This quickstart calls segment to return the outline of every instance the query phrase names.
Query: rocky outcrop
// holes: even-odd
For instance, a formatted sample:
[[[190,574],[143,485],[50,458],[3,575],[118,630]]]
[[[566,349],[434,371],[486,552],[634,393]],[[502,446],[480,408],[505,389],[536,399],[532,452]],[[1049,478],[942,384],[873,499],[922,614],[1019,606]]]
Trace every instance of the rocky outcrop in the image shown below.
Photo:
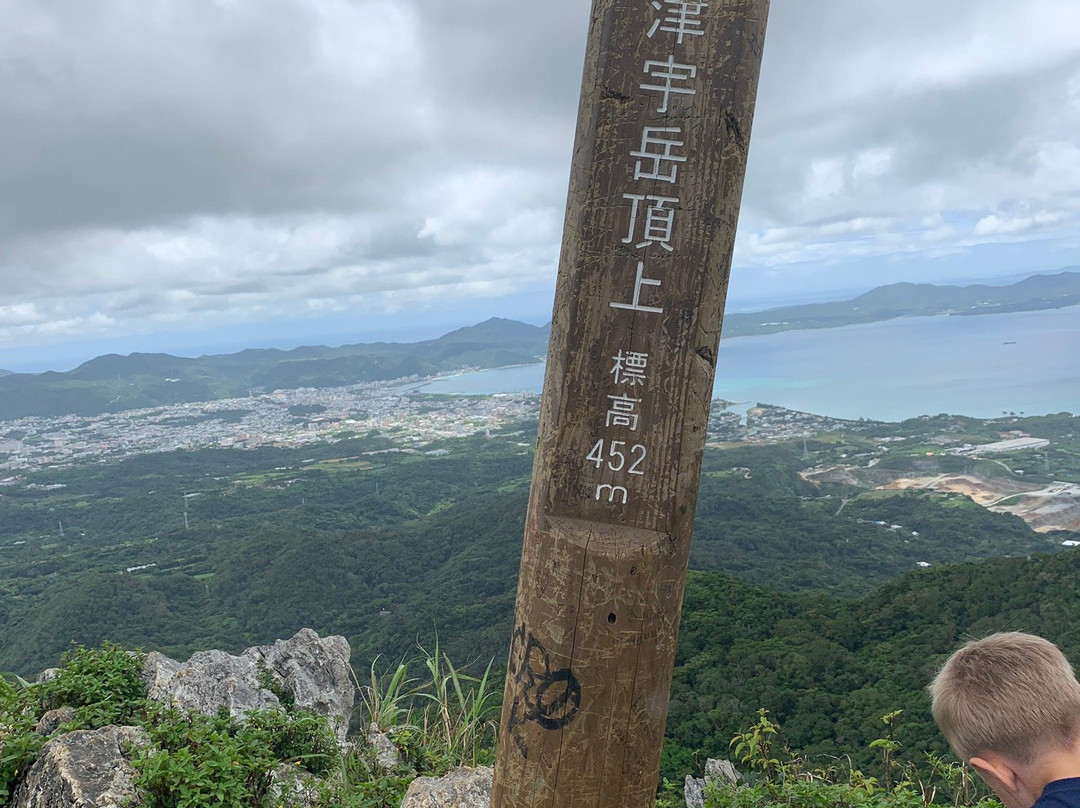
[[[146,654],[142,670],[148,697],[188,711],[214,714],[223,709],[237,718],[253,710],[280,708],[282,703],[326,717],[344,750],[355,694],[349,659],[351,651],[344,637],[323,637],[305,628],[289,639],[251,648],[236,656],[216,650],[197,653],[182,663],[159,653]],[[18,785],[10,803],[11,808],[113,808],[138,804],[128,754],[133,745],[150,742],[141,728],[109,726],[100,730],[71,732],[49,739]],[[271,794],[276,802],[296,806],[311,805],[326,783],[296,766],[280,765],[271,775]],[[78,715],[71,706],[63,706],[42,715],[34,730],[43,736],[56,735]],[[381,764],[393,770],[401,761],[391,739],[377,730],[368,740]],[[50,668],[38,681],[55,678],[58,670]]]
[[[269,709],[280,705],[277,696],[259,684],[259,669],[254,659],[234,656],[217,650],[196,653],[183,664],[156,652],[148,653],[144,661],[143,674],[148,687],[147,695],[151,699],[174,705],[184,710],[212,714],[224,709],[235,717],[257,709]]]
[[[266,798],[267,804],[274,806],[286,805],[292,808],[310,808],[318,798],[320,780],[297,766],[289,764],[281,764],[270,774],[270,783]]]
[[[289,640],[280,640],[271,645],[251,648],[243,652],[243,657],[254,659],[257,665],[264,666],[290,697],[294,706],[327,717],[340,742],[344,743],[355,698],[355,688],[349,664],[351,648],[343,636],[331,636],[321,639],[312,629],[302,629]]]
[[[441,777],[419,777],[411,783],[401,804],[401,808],[489,808],[491,796],[493,770],[490,766],[473,768],[465,767],[456,769]]]
[[[707,785],[723,783],[736,784],[743,778],[730,761],[709,758],[705,763],[705,778],[695,778],[691,775],[686,776],[684,786],[684,797],[687,808],[704,808],[704,791]]]
[[[252,710],[273,708],[281,705],[275,689],[298,707],[327,717],[340,743],[344,742],[356,692],[348,665],[351,649],[343,636],[321,638],[312,629],[303,629],[288,640],[280,640],[271,645],[249,648],[238,656],[215,650],[196,653],[183,664],[158,653],[147,654],[143,669],[149,698],[176,705],[182,709],[212,714],[224,709],[234,716],[240,716]]]
[[[132,802],[136,795],[132,785],[133,770],[128,760],[128,752],[134,745],[145,742],[145,734],[138,728],[109,726],[98,730],[72,732],[49,741],[44,747],[13,796],[11,808],[119,808]]]
[[[76,710],[68,705],[57,709],[47,711],[38,721],[34,729],[37,734],[45,736],[49,736],[53,734],[62,727],[63,724],[70,722],[76,717]]]
[[[377,724],[370,723],[364,737],[373,754],[374,761],[377,767],[385,771],[391,771],[401,765],[401,757],[400,752],[388,734],[381,731]]]

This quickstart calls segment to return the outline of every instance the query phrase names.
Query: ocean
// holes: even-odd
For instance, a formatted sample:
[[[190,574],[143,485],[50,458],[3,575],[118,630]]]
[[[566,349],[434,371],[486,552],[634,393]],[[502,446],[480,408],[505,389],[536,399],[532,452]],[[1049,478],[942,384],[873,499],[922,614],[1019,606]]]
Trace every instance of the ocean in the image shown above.
[[[797,331],[720,340],[714,395],[747,406],[760,402],[840,418],[897,421],[916,416],[948,413],[987,418],[1009,413],[1032,415],[1062,412],[1080,413],[1080,307],[975,316],[912,317],[841,328]],[[420,387],[425,392],[447,394],[492,394],[504,392],[541,392],[544,364],[465,373],[433,380]]]

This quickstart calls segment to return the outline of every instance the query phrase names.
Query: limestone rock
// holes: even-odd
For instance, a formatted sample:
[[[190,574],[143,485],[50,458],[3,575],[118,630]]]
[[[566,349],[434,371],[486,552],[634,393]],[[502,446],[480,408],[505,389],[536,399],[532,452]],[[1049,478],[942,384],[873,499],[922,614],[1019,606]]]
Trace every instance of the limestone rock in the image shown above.
[[[704,808],[704,790],[707,784],[722,783],[737,784],[742,777],[730,761],[713,759],[709,758],[705,763],[705,778],[696,778],[691,775],[686,776],[684,784],[684,797],[687,808]]]
[[[714,759],[710,758],[706,760],[705,771],[705,780],[708,782],[716,782],[732,784],[736,784],[743,778],[730,761]]]
[[[697,778],[689,774],[685,776],[684,787],[684,798],[687,808],[704,808],[704,793],[705,779]]]
[[[355,689],[348,663],[351,652],[345,637],[335,636],[321,638],[312,629],[303,629],[288,640],[280,640],[271,645],[249,648],[237,657],[216,649],[197,653],[183,664],[154,651],[146,655],[142,676],[147,683],[149,698],[173,704],[183,709],[212,714],[224,708],[235,717],[257,709],[269,709],[280,706],[279,698],[259,681],[269,675],[281,692],[286,692],[296,707],[327,717],[340,743],[344,743],[355,696]]]
[[[365,739],[373,751],[376,765],[384,771],[391,771],[401,764],[400,752],[388,734],[381,732],[377,724],[371,722],[365,734]]]
[[[493,770],[490,766],[473,768],[465,767],[454,770],[439,778],[427,777],[419,777],[411,783],[401,804],[401,808],[489,808],[491,796]]]
[[[195,653],[187,662],[179,663],[155,651],[147,654],[143,667],[143,676],[148,686],[148,698],[175,705],[184,710],[213,714],[224,708],[235,717],[256,709],[268,709],[279,706],[279,701],[275,695],[261,686],[258,681],[259,670],[255,660],[244,656],[237,657],[218,650]]]
[[[51,667],[53,668],[47,668],[40,672],[36,678],[35,682],[39,684],[51,681],[57,677],[60,672],[59,668]]]
[[[305,628],[288,640],[279,640],[272,645],[250,648],[242,656],[260,662],[271,672],[293,699],[295,706],[327,717],[341,744],[345,741],[355,696],[355,688],[349,664],[351,649],[346,639],[341,636],[320,637],[315,631]]]
[[[311,808],[319,796],[319,779],[294,765],[281,764],[270,774],[270,785],[267,792],[267,804],[274,806],[289,806],[289,808]]]
[[[146,736],[139,728],[110,726],[98,730],[73,732],[48,741],[13,796],[11,808],[117,808],[128,805],[136,797],[132,781],[133,770],[127,758],[128,748],[146,741]]]
[[[76,714],[75,708],[68,706],[64,706],[57,709],[50,710],[43,714],[35,727],[34,732],[40,735],[48,736],[57,731],[62,725],[71,721],[75,718]]]

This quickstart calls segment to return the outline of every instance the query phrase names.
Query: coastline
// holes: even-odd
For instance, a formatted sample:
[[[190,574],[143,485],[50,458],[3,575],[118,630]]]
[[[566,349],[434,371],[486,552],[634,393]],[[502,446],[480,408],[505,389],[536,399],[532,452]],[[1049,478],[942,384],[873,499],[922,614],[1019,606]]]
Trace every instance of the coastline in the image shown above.
[[[812,329],[721,339],[713,396],[735,402],[769,402],[794,410],[853,420],[861,418],[890,422],[946,412],[988,419],[1010,411],[1031,415],[1077,411],[1080,406],[1080,356],[1061,347],[1080,343],[1080,305],[1050,309],[959,317],[951,315],[911,316],[827,329]],[[527,365],[462,373],[425,380],[424,393],[458,395],[484,395],[527,392],[537,394],[542,390],[544,362]]]

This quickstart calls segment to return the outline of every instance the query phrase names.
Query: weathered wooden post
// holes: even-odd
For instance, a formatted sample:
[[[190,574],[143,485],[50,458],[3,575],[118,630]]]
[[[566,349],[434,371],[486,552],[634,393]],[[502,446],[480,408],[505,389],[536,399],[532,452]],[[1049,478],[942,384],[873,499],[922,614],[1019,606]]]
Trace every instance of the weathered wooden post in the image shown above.
[[[492,802],[493,808],[588,806],[644,808],[654,802],[721,320],[740,201],[769,0],[594,0],[525,539]]]

